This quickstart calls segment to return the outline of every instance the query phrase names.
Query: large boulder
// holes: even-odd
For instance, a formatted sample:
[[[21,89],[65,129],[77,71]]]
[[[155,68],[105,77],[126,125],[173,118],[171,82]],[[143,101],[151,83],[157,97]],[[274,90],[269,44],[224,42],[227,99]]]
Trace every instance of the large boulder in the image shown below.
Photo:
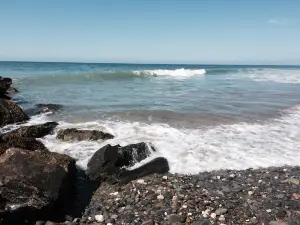
[[[45,136],[51,133],[53,130],[58,124],[57,122],[48,122],[46,123],[37,125],[27,126],[21,127],[17,129],[10,132],[6,133],[1,136],[2,140],[5,142],[9,140],[17,139],[27,137],[40,138]]]
[[[10,78],[0,78],[0,85],[3,86],[7,89],[9,88],[12,83],[12,79]]]
[[[105,180],[117,177],[122,168],[134,165],[135,163],[140,161],[148,157],[155,149],[149,145],[142,143],[127,145],[129,146],[122,147],[119,145],[113,146],[107,145],[97,151],[92,157],[88,163],[87,170],[87,174],[90,180]]]
[[[21,108],[16,105],[13,101],[7,100],[0,98],[0,127],[5,126],[5,125],[19,122],[23,122],[29,119],[29,118]]]
[[[4,142],[5,141],[0,138],[0,155],[4,153],[7,149],[12,148],[19,148],[26,149],[29,151],[34,151],[38,150],[43,151],[47,151],[47,149],[42,142],[39,141],[34,138],[22,138],[10,139]]]
[[[65,203],[71,199],[73,194],[76,171],[75,161],[69,156],[51,152],[39,151],[29,151],[17,148],[12,148],[7,150],[4,154],[0,155],[0,172],[1,176],[0,183],[0,224],[10,225],[25,224],[32,224],[33,221],[42,220],[46,221],[54,215],[59,215],[60,209],[64,209]]]
[[[91,140],[95,141],[96,140],[105,140],[114,138],[114,136],[108,133],[105,133],[101,131],[93,130],[79,130],[75,128],[68,128],[70,129],[59,130],[57,137],[59,139],[66,141],[76,141]]]

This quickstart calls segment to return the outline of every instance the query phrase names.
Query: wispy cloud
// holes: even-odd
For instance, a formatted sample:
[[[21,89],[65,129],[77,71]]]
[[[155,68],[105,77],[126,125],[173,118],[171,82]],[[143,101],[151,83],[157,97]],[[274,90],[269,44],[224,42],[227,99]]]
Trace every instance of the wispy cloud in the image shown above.
[[[273,25],[285,25],[287,22],[288,21],[281,19],[271,18],[266,22]]]

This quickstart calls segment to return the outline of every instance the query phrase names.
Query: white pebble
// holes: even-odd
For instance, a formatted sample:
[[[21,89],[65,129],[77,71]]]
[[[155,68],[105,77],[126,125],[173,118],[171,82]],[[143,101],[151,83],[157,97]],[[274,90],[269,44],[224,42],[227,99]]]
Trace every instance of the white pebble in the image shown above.
[[[111,223],[107,223],[107,225],[114,225]]]
[[[225,221],[225,217],[226,216],[222,215],[219,217],[219,221]]]
[[[87,219],[91,221],[93,219],[91,217],[87,217],[89,218]]]
[[[278,176],[275,176],[274,179],[278,179]]]
[[[182,205],[182,208],[186,209],[187,207],[187,205]]]
[[[145,184],[145,181],[143,179],[139,179],[138,181],[137,179],[137,183],[141,184]]]
[[[217,178],[219,181],[221,177],[219,176],[217,176]]]
[[[248,191],[248,195],[252,196],[251,195],[254,193],[252,191]]]
[[[188,213],[188,216],[192,216],[192,213]]]
[[[115,196],[118,195],[118,192],[112,192],[114,193],[111,193],[109,194]]]
[[[98,222],[104,222],[104,216],[102,215],[95,215],[95,220]]]
[[[163,176],[162,178],[163,180],[167,180],[169,178],[167,176]]]
[[[216,213],[211,213],[210,217],[211,219],[215,219],[216,217]]]
[[[271,209],[267,209],[266,212],[271,213],[273,211]]]
[[[166,211],[164,214],[166,217],[168,215]]]
[[[259,179],[258,183],[262,183],[264,181],[260,180]]]
[[[230,174],[229,176],[232,178],[236,177],[235,176],[235,174]]]
[[[164,196],[160,194],[160,195],[157,196],[157,199],[162,200],[164,199]]]

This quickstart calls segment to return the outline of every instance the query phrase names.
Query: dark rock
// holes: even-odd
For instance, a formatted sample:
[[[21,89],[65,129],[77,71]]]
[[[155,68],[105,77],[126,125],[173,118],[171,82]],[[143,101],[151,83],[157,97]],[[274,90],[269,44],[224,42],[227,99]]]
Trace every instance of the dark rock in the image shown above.
[[[26,109],[26,113],[31,116],[40,114],[45,113],[53,113],[58,111],[62,109],[63,107],[62,105],[56,104],[37,104],[36,106],[32,108]]]
[[[6,150],[4,154],[0,155],[0,172],[1,176],[0,195],[3,200],[0,209],[0,217],[5,225],[20,224],[24,224],[25,220],[32,224],[35,221],[48,219],[52,216],[62,214],[61,210],[65,209],[66,204],[72,198],[74,187],[73,186],[76,174],[75,160],[68,156],[56,153],[43,151],[31,151],[14,148]]]
[[[74,128],[70,128],[70,129],[59,130],[57,137],[59,139],[61,139],[67,141],[76,141],[91,140],[95,141],[100,139],[105,140],[114,138],[114,136],[110,134],[95,130],[79,130]]]
[[[172,214],[168,216],[169,223],[177,223],[181,221],[181,217],[180,216],[175,214]]]
[[[45,136],[52,132],[53,130],[58,124],[57,122],[48,122],[46,123],[37,125],[27,126],[22,127],[7,133],[2,135],[1,137],[3,141],[5,141],[22,138],[27,137],[40,138]]]
[[[34,138],[19,138],[17,139],[11,139],[6,142],[2,142],[2,144],[0,140],[0,155],[5,152],[5,150],[9,149],[10,148],[20,148],[25,149],[30,151],[34,151],[38,150],[43,151],[48,151],[47,149],[42,142],[39,141]]]
[[[6,90],[6,93],[11,94],[15,94],[19,92],[16,88],[10,87]]]
[[[16,105],[13,101],[2,99],[0,97],[0,127],[10,124],[19,122],[23,122],[29,119],[29,118],[21,108]]]
[[[7,89],[11,86],[12,83],[12,79],[10,78],[0,78],[0,86],[1,86]]]
[[[44,221],[38,221],[34,224],[37,225],[45,225],[46,222]]]
[[[47,221],[45,225],[61,225],[58,223],[53,222],[51,221]]]
[[[87,173],[88,177],[92,180],[105,180],[111,176],[114,175],[114,176],[118,175],[122,167],[134,165],[135,162],[138,162],[144,159],[152,153],[146,143],[140,143],[138,144],[134,144],[123,147],[119,146],[120,145],[115,146],[107,145],[102,148],[95,153],[92,157],[88,164]]]
[[[166,159],[162,157],[158,157],[149,162],[142,166],[132,170],[123,170],[118,176],[119,181],[122,183],[126,183],[136,179],[156,173],[161,173],[159,174],[167,173],[169,170],[169,165],[167,159]]]

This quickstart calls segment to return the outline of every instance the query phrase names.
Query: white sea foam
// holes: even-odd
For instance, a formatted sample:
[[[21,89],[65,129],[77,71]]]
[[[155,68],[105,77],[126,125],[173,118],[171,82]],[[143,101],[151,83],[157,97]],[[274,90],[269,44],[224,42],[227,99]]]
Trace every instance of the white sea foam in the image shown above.
[[[260,69],[257,68],[253,69],[242,69],[238,70],[238,72],[231,75],[230,77],[235,79],[246,78],[251,79],[258,82],[266,82],[287,83],[292,83],[299,84],[300,82],[300,70],[298,69]]]
[[[180,68],[182,69],[166,70],[162,69],[152,70],[137,70],[133,71],[134,74],[139,75],[143,75],[160,76],[164,76],[183,77],[188,77],[192,76],[203,75],[206,73],[205,69],[188,69]]]
[[[220,169],[240,169],[285,165],[300,165],[299,161],[300,155],[299,147],[300,145],[300,105],[289,110],[285,116],[271,120],[262,124],[257,123],[253,124],[242,123],[209,127],[201,129],[179,129],[163,124],[152,124],[152,125],[136,122],[132,123],[128,122],[98,121],[83,123],[73,124],[62,122],[56,130],[63,128],[74,127],[82,129],[96,129],[105,131],[115,135],[114,139],[103,142],[81,141],[83,142],[64,142],[56,139],[54,135],[49,135],[41,139],[48,148],[52,151],[68,154],[75,158],[80,166],[85,168],[90,157],[101,147],[107,144],[115,145],[119,144],[123,146],[128,144],[137,143],[142,141],[151,143],[157,150],[153,155],[135,166],[136,167],[158,156],[162,156],[168,159],[172,173],[194,174],[203,171],[208,171]],[[47,121],[46,116],[40,116],[32,119],[28,124],[34,124]]]

